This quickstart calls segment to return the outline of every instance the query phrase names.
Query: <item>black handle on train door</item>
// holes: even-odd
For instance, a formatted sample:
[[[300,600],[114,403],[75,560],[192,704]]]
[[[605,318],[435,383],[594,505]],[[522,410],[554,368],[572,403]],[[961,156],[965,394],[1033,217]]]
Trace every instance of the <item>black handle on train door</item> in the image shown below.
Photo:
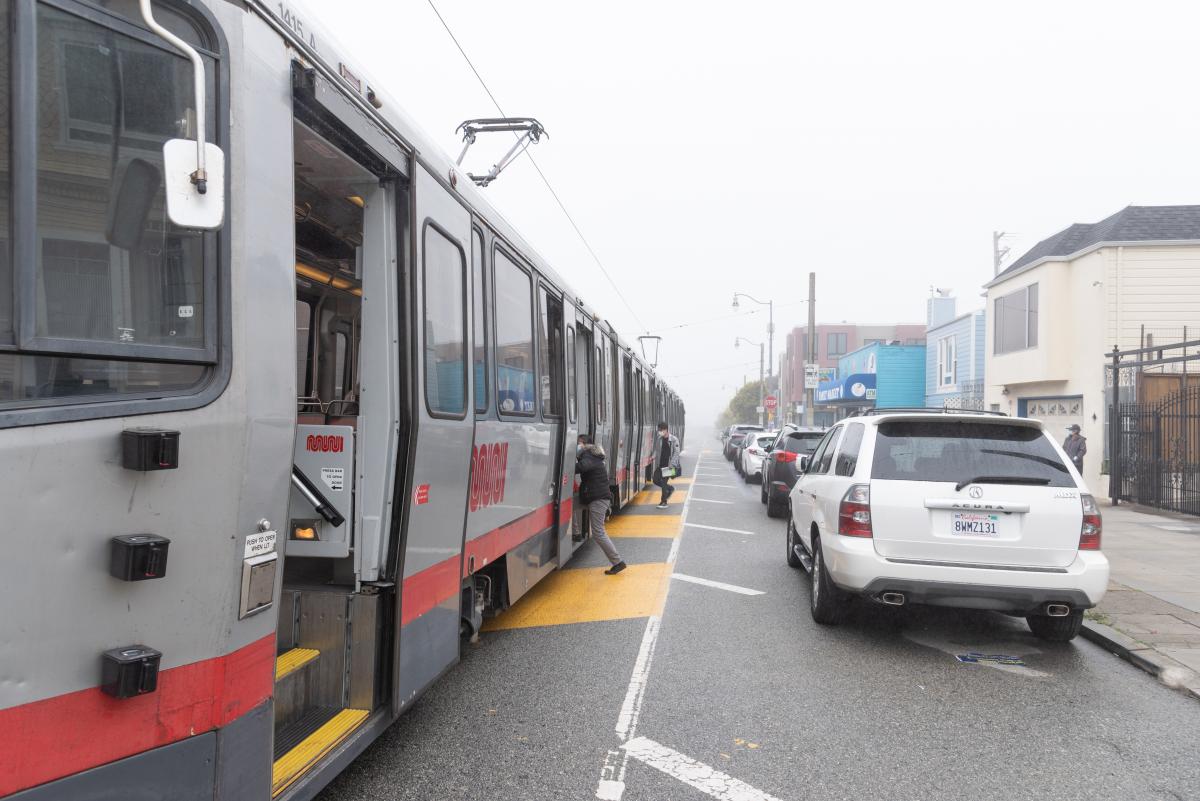
[[[336,528],[343,525],[345,519],[333,505],[296,465],[293,465],[292,478],[292,483],[321,516],[327,522]]]

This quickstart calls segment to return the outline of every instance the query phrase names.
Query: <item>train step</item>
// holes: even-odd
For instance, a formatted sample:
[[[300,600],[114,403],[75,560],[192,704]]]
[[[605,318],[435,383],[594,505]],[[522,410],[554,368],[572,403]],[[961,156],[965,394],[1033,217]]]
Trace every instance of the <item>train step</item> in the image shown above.
[[[276,657],[274,702],[275,712],[275,725],[277,736],[282,730],[287,729],[304,717],[312,704],[316,684],[318,680],[317,671],[320,653],[317,649],[303,648],[293,648]]]
[[[276,732],[275,743],[275,757],[272,780],[272,797],[278,796],[298,779],[310,768],[334,749],[368,718],[369,712],[363,709],[342,709],[313,707],[293,723]]]

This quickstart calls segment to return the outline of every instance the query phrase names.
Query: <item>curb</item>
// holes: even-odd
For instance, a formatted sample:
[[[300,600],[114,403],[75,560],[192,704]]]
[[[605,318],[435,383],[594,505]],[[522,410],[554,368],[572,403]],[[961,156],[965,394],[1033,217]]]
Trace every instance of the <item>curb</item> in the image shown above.
[[[1191,676],[1179,684],[1163,682],[1174,689],[1178,689],[1196,700],[1200,701],[1200,676],[1181,666],[1152,648],[1106,625],[1085,619],[1080,633],[1083,637],[1162,681],[1164,671],[1174,667],[1183,670]]]

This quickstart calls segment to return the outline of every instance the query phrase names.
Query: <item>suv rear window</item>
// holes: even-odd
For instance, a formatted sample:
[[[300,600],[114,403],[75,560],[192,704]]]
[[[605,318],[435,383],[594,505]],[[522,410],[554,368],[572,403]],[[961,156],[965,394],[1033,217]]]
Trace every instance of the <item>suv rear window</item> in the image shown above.
[[[773,444],[777,435],[773,434],[760,436],[757,437],[757,445],[762,448],[770,448]]]
[[[785,444],[786,451],[790,453],[812,454],[820,443],[824,436],[824,432],[811,432],[813,433],[795,434],[789,436]]]
[[[1048,486],[1075,487],[1066,466],[1041,431],[1035,428],[1008,424],[949,421],[898,421],[882,423],[878,426],[871,478],[912,481],[957,482],[978,477],[1016,477],[1046,480]]]

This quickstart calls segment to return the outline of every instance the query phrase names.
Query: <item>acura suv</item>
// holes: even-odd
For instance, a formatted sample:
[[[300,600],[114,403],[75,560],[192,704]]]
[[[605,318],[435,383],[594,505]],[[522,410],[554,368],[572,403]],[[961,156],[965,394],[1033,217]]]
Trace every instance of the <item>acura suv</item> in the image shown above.
[[[787,563],[811,573],[811,614],[818,623],[833,624],[840,621],[851,595],[896,607],[911,603],[989,610],[1024,616],[1033,634],[1045,640],[1069,641],[1080,631],[1084,609],[1095,606],[1105,594],[1110,566],[1100,550],[1102,523],[1097,504],[1070,461],[1037,421],[985,413],[882,410],[840,422],[827,433],[791,492],[787,539]]]

